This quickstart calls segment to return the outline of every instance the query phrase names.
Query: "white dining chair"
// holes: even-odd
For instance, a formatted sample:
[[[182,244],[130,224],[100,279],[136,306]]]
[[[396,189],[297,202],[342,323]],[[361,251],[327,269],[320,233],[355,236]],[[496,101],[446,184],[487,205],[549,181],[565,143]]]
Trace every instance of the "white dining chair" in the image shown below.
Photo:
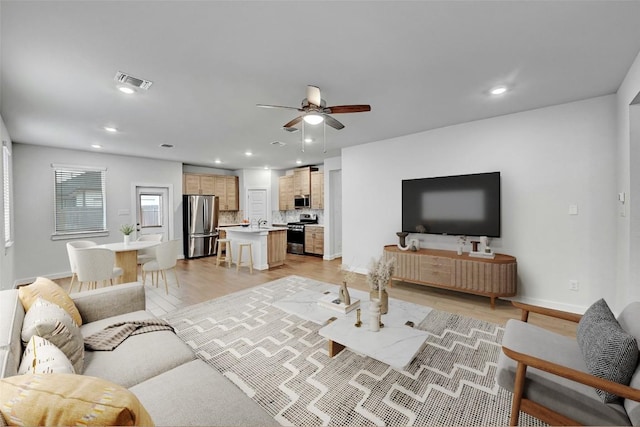
[[[146,284],[146,275],[149,271],[152,276],[152,284],[158,287],[158,276],[161,275],[164,281],[167,295],[168,293],[168,286],[166,274],[167,270],[173,269],[176,280],[177,286],[180,286],[177,272],[175,268],[177,261],[178,252],[180,241],[178,240],[172,240],[170,241],[164,242],[154,247],[155,251],[155,259],[147,262],[142,265],[142,270],[143,284]]]
[[[96,242],[86,240],[88,241],[78,241],[68,242],[66,245],[71,271],[72,272],[71,281],[69,289],[69,293],[71,293],[73,289],[74,284],[74,280],[77,279],[75,253],[74,249],[86,248],[96,246]],[[80,291],[82,286],[81,284],[80,284]]]
[[[115,253],[109,249],[103,248],[89,248],[79,249],[74,249],[76,264],[78,281],[80,282],[80,291],[82,288],[82,284],[87,282],[90,289],[96,289],[98,281],[102,281],[104,285],[108,279],[113,286],[113,279],[123,274],[123,270],[119,267],[115,267]]]
[[[155,259],[155,247],[149,248],[139,249],[137,253],[137,264],[140,265],[152,260]],[[142,235],[137,238],[137,241],[154,241],[161,242],[163,238],[163,233],[157,234],[150,234]]]

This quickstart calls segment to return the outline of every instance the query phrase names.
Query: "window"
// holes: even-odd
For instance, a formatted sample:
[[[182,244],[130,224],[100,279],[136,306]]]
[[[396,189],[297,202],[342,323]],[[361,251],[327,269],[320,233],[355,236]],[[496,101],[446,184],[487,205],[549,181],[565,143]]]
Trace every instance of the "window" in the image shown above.
[[[11,179],[12,175],[11,170],[11,153],[5,141],[3,141],[2,148],[3,174],[3,193],[4,239],[5,247],[9,247],[13,244],[12,221],[12,190]]]
[[[140,224],[142,228],[155,227],[163,227],[162,208],[162,194],[140,194]]]
[[[55,227],[54,236],[58,236],[58,238],[73,237],[79,234],[107,233],[106,224],[105,193],[105,169],[73,166],[53,165],[54,171],[55,194],[54,198],[55,212]]]

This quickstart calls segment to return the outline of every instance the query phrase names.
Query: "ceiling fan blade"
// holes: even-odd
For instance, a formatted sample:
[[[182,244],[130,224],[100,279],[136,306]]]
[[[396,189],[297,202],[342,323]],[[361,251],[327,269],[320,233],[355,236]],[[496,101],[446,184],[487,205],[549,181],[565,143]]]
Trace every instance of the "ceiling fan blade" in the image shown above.
[[[273,108],[292,109],[298,111],[305,111],[300,108],[294,107],[284,106],[274,105],[260,104],[256,104],[257,107],[268,108]]]
[[[289,128],[294,126],[301,121],[302,121],[303,117],[304,116],[299,116],[282,126],[285,128]]]
[[[366,112],[371,111],[370,105],[343,105],[341,106],[333,106],[324,108],[324,112],[329,114],[348,113]]]
[[[337,130],[341,130],[345,127],[342,123],[330,116],[326,114],[323,114],[324,119],[327,125],[328,125]]]
[[[320,90],[317,86],[308,85],[307,88],[307,101],[311,104],[315,105],[316,106],[320,106],[322,101],[321,98]]]

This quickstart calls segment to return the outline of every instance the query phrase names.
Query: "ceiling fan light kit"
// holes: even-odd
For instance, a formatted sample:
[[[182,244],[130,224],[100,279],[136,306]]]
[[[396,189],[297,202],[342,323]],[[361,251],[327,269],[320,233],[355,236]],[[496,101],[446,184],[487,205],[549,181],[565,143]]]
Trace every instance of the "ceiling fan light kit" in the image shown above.
[[[346,105],[326,107],[326,103],[321,96],[320,89],[316,86],[308,85],[307,88],[306,98],[302,100],[301,107],[297,108],[293,107],[263,104],[257,104],[258,107],[292,109],[304,113],[290,121],[283,126],[286,129],[294,128],[299,122],[305,122],[312,125],[316,125],[323,122],[336,130],[344,129],[344,125],[330,115],[333,114],[367,112],[371,110],[370,105],[360,104],[362,105]],[[304,132],[304,123],[303,124],[303,134]],[[304,143],[304,135],[303,137],[303,145]]]

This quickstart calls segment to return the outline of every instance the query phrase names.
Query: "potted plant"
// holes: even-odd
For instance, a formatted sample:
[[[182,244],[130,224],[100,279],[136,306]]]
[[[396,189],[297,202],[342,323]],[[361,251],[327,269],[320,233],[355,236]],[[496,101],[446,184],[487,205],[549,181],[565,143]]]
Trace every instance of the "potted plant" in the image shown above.
[[[124,237],[124,245],[129,244],[130,240],[130,236],[135,230],[134,226],[129,224],[125,224],[121,226],[120,231],[123,233]]]

